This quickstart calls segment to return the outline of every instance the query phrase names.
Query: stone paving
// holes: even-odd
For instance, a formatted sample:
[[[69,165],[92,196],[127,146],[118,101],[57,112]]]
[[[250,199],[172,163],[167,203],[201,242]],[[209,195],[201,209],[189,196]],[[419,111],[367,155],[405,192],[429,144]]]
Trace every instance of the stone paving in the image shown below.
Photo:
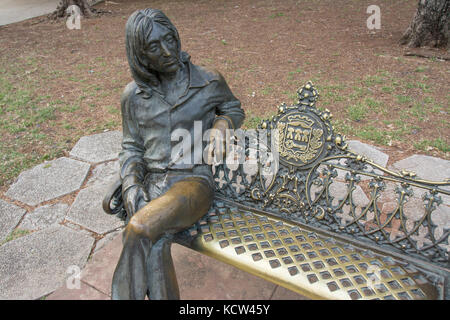
[[[2,0],[0,8],[0,26],[21,21],[53,12],[56,8],[60,0]]]
[[[81,138],[71,151],[69,156],[46,162],[21,173],[0,201],[0,299],[110,299],[110,287],[113,271],[121,251],[121,233],[124,223],[104,213],[101,204],[106,189],[118,176],[119,166],[117,156],[120,149],[121,133],[116,130]],[[175,244],[172,251],[182,299],[307,299],[302,296],[191,250]],[[422,155],[414,155],[393,164],[390,168],[396,170],[405,169],[416,172],[419,176],[438,181],[450,177],[450,161]],[[371,158],[374,162],[383,166],[387,165],[389,157],[382,149],[356,141],[349,141],[350,148],[356,152]],[[450,227],[450,216],[449,207],[445,206],[442,212],[433,213],[433,221],[438,223],[441,231]],[[360,186],[355,192],[356,202],[362,206],[369,200]],[[340,188],[337,181],[332,191],[339,197]],[[444,200],[446,205],[450,203],[448,196]],[[23,235],[16,238],[10,236],[15,234]]]
[[[24,203],[31,206],[35,206],[45,201],[48,201],[73,192],[80,188],[90,169],[90,165],[87,163],[68,158],[63,157],[58,159],[41,164],[29,170],[22,172],[15,183],[13,183],[6,193],[6,196]]]

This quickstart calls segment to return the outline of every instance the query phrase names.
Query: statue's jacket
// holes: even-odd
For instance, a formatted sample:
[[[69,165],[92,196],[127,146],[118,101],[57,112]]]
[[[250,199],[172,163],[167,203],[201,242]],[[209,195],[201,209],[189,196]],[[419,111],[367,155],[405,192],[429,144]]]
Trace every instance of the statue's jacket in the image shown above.
[[[203,152],[207,144],[206,131],[212,127],[216,116],[225,116],[234,128],[240,127],[245,115],[240,102],[232,93],[225,80],[219,72],[195,65],[188,61],[185,62],[189,72],[189,82],[186,92],[172,105],[166,102],[163,95],[157,90],[152,90],[152,94],[148,95],[139,88],[134,81],[127,85],[121,99],[123,134],[122,150],[119,155],[122,179],[131,174],[142,180],[147,173],[182,172],[188,173],[193,171],[201,175],[211,176],[210,167],[204,163]]]

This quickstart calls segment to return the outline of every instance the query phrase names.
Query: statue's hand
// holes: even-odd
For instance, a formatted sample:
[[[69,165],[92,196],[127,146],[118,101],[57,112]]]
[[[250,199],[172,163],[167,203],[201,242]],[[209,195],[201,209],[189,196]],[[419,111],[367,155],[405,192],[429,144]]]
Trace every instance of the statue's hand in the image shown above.
[[[123,195],[124,201],[124,205],[126,210],[129,217],[133,216],[137,211],[150,201],[149,197],[143,186],[139,185],[134,185],[126,190],[124,197]]]
[[[211,131],[209,138],[208,160],[208,164],[219,163],[226,157],[226,137],[227,137],[226,133],[229,129],[228,122],[224,120],[219,120],[215,122],[214,126]]]

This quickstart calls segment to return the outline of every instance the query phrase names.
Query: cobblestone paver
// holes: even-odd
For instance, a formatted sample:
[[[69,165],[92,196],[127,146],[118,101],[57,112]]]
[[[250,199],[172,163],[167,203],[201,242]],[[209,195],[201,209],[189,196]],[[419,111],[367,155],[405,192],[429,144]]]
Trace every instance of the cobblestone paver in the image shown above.
[[[0,299],[37,299],[54,291],[64,283],[70,267],[77,272],[77,268],[82,269],[86,263],[91,248],[94,243],[94,239],[65,227],[60,225],[56,225],[33,233],[0,246],[0,289]]]
[[[116,159],[121,148],[121,144],[116,142],[120,142],[122,138],[122,133],[118,131],[111,131],[103,133],[82,137],[77,143],[71,151],[69,156],[82,160],[94,163],[96,163]]]
[[[103,234],[107,232],[112,231],[123,225],[123,222],[115,217],[104,213],[102,207],[102,201],[108,186],[107,184],[96,184],[80,191],[71,207],[67,217],[68,220],[73,222],[99,234]]]
[[[26,216],[20,225],[20,229],[37,230],[43,229],[52,225],[57,224],[63,221],[67,212],[69,208],[68,204],[61,203],[57,203],[52,205],[45,205],[40,207],[26,215]]]
[[[27,211],[23,209],[0,199],[0,216],[1,220],[0,227],[0,243],[12,232],[21,219]]]
[[[89,171],[90,165],[86,163],[72,159],[63,157],[55,160],[43,163],[29,170],[22,172],[15,183],[14,182],[5,194],[9,197],[27,204],[33,206],[37,205],[42,202],[51,200],[78,190],[82,185]]]

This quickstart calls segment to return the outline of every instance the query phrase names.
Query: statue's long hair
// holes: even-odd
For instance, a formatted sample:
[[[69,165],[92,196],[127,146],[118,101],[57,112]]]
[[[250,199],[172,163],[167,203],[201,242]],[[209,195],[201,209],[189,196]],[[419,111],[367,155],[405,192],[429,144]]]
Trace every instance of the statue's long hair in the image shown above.
[[[147,8],[149,9],[139,10],[133,13],[129,18],[126,24],[125,37],[127,58],[130,67],[131,73],[138,87],[150,98],[152,94],[152,87],[158,87],[159,80],[155,71],[145,64],[142,58],[143,51],[153,29],[153,24],[158,23],[172,31],[176,39],[179,59],[179,63],[184,63],[188,61],[190,57],[187,53],[181,51],[181,43],[178,32],[167,16],[160,10]]]

